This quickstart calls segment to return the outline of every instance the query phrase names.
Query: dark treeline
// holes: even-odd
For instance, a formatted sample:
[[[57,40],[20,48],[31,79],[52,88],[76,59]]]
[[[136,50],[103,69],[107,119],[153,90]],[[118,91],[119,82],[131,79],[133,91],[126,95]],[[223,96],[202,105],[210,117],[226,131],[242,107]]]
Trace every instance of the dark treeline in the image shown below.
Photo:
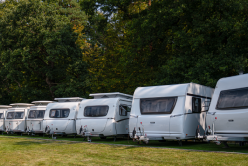
[[[173,84],[193,82],[208,86],[214,87],[219,78],[236,75],[241,71],[247,72],[248,14],[248,0],[170,0],[147,0],[143,1],[117,0],[49,0],[45,1],[31,0],[21,0],[17,2],[13,0],[8,0],[0,5],[0,100],[0,104],[9,104],[15,102],[30,102],[36,100],[51,100],[55,97],[71,97],[75,96],[88,97],[88,93],[113,92],[120,92],[132,94],[137,87],[142,86]]]

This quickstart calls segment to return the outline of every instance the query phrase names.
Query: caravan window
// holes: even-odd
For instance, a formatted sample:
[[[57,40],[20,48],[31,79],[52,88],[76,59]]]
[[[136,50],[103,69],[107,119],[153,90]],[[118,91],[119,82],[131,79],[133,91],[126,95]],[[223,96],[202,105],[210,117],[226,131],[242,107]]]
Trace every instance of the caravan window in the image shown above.
[[[43,110],[31,110],[29,113],[28,118],[44,118],[44,115],[45,111]]]
[[[122,105],[120,105],[119,110],[119,115],[122,116],[127,116],[127,112],[130,112],[131,110],[130,106]]]
[[[64,109],[62,110],[61,111],[61,118],[67,118],[69,116],[70,110],[68,109]]]
[[[109,108],[109,106],[87,106],[86,108],[85,106],[84,115],[86,117],[97,117],[106,116],[108,112]]]
[[[8,112],[7,117],[7,119],[23,119],[24,113],[25,112]]]
[[[36,118],[44,118],[45,110],[37,110],[36,113],[37,117],[36,115]]]
[[[195,113],[201,113],[201,98],[197,98],[193,97],[192,100],[192,112]]]
[[[31,110],[29,113],[28,118],[35,118],[35,113],[36,111],[35,110]]]
[[[173,110],[177,100],[177,97],[168,97],[164,98],[154,98],[144,99],[140,99],[140,104],[141,114],[170,114]]]
[[[3,119],[4,117],[3,113],[0,113],[0,119]]]
[[[23,119],[24,112],[15,112],[15,119]]]
[[[238,109],[247,108],[248,106],[248,88],[238,88],[240,89],[236,89],[221,91],[220,94],[219,99],[217,104],[216,109]]]
[[[67,118],[69,115],[70,111],[71,110],[67,108],[65,109],[51,109],[50,112],[50,118]]]
[[[14,112],[8,112],[7,117],[7,119],[14,119]]]

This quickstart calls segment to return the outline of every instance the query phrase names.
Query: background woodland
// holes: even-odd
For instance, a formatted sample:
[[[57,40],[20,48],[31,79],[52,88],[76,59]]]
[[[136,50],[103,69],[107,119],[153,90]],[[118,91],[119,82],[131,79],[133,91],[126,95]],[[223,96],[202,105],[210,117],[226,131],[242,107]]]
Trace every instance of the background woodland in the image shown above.
[[[83,97],[88,98],[89,93],[120,92],[132,95],[137,87],[158,85],[175,84],[193,82],[212,87],[214,88],[219,78],[236,75],[241,71],[247,72],[248,66],[247,62],[248,54],[248,0],[139,0],[135,1],[125,0],[46,0],[42,1],[36,0],[7,0],[0,4],[0,104],[7,104],[19,102],[31,102],[37,100],[52,100],[56,97]]]

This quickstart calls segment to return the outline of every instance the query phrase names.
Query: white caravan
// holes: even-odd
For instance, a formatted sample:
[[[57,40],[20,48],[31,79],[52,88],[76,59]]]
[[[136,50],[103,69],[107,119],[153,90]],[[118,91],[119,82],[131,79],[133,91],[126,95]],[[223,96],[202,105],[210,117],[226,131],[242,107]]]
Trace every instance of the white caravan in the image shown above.
[[[206,134],[208,133],[210,135],[203,137],[205,136],[200,136],[201,134],[196,135],[199,138],[203,138],[212,141],[222,141],[226,143],[225,141],[248,141],[248,119],[247,121],[248,115],[248,74],[241,75],[231,77],[222,78],[218,81],[216,86],[211,104],[206,119],[207,127]]]
[[[4,105],[0,105],[0,133],[1,131],[2,135],[5,130],[6,132],[5,127],[5,120],[6,112],[8,108],[11,108],[11,106]]]
[[[83,100],[80,104],[79,114],[77,118],[76,123],[77,134],[85,137],[88,137],[88,141],[92,141],[90,137],[99,137],[103,139],[107,137],[114,137],[114,141],[118,136],[123,136],[128,135],[128,127],[130,112],[132,101],[132,97],[133,96],[117,92],[111,93],[105,93],[89,94],[95,98],[91,99]]]
[[[43,134],[43,120],[46,108],[48,104],[54,102],[52,101],[33,101],[32,103],[36,105],[32,106],[31,106],[28,114],[26,122],[27,122],[27,133],[31,134],[32,135],[39,134]]]
[[[135,141],[142,141],[147,144],[151,140],[178,140],[181,146],[181,140],[194,139],[195,137],[195,128],[199,125],[200,129],[200,133],[203,133],[205,129],[205,119],[214,89],[209,87],[193,83],[184,83],[186,84],[167,85],[157,86],[143,87],[139,87],[135,90],[134,95],[131,112],[129,124],[129,134],[131,138]]]
[[[7,115],[5,117],[5,125],[6,131],[8,134],[15,133],[21,134],[25,132],[26,132],[26,120],[28,112],[30,108],[30,106],[33,106],[33,104],[23,103],[15,103],[9,105],[13,107],[11,108],[9,108],[6,112]]]
[[[72,135],[70,134],[76,135],[76,118],[78,113],[79,105],[83,98],[75,97],[72,97],[68,98],[57,98],[53,99],[58,101],[59,102],[49,103],[47,106],[43,122],[43,132],[52,135]]]

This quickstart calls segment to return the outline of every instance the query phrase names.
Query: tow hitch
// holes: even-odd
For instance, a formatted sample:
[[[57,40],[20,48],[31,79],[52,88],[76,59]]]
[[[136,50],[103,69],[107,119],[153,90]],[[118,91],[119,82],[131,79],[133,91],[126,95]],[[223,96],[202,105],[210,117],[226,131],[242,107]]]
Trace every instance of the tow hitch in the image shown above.
[[[142,142],[146,144],[150,143],[149,142],[149,137],[148,139],[146,134],[144,134],[144,128],[141,129],[143,129],[142,133],[140,127],[139,128],[139,135],[137,135],[138,133],[136,131],[135,126],[134,129],[132,133],[133,141],[136,142],[137,140],[138,145],[141,141]]]

